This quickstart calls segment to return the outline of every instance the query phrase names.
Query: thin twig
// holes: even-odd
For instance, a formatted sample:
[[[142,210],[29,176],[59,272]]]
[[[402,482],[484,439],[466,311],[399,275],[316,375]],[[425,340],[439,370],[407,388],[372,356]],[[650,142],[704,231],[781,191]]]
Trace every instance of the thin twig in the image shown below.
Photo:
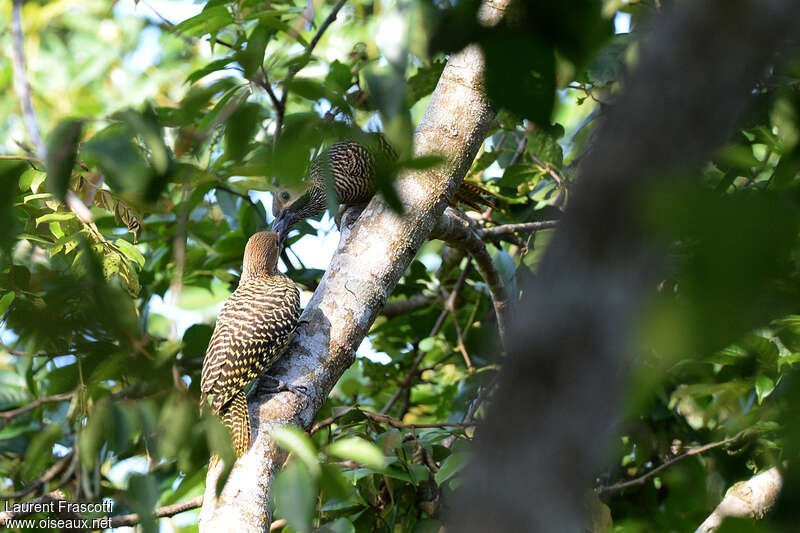
[[[277,97],[272,87],[266,70],[262,62],[261,68],[263,79],[259,79],[257,78],[253,80],[256,84],[263,88],[267,93],[274,107],[277,111],[281,103]]]
[[[355,410],[359,412],[369,419],[375,422],[388,425],[400,429],[429,429],[438,428],[440,429],[455,428],[465,429],[476,425],[472,423],[444,422],[445,423],[422,423],[418,424],[412,423],[406,423],[382,414],[366,411],[356,408],[350,408],[316,423],[309,432],[311,436],[320,430],[331,425],[347,414]]]
[[[42,475],[26,487],[18,491],[12,493],[0,494],[0,500],[7,501],[17,499],[25,496],[37,490],[57,477],[69,464],[72,460],[75,454],[73,449],[70,452],[55,463]]]
[[[277,146],[277,141],[279,137],[285,114],[288,92],[287,84],[293,78],[297,71],[294,69],[290,69],[286,77],[283,81],[282,94],[280,100],[276,106],[276,110],[277,114],[275,131],[273,139],[273,147]],[[317,32],[310,42],[306,52],[310,55],[329,26],[333,23],[342,7],[343,7],[347,0],[339,0],[330,13],[320,26]]]
[[[13,48],[12,53],[14,68],[14,85],[16,94],[22,108],[27,131],[36,152],[37,157],[41,160],[45,160],[46,151],[35,116],[31,98],[31,90],[25,66],[24,41],[22,28],[21,11],[24,0],[13,0],[12,22]]]
[[[28,404],[18,408],[6,411],[0,412],[0,417],[4,420],[0,425],[0,429],[4,428],[12,419],[35,409],[43,404],[52,403],[68,400],[72,397],[73,392],[68,392],[51,396],[39,398]]]
[[[0,348],[1,348],[6,351],[10,354],[16,356],[27,356],[30,355],[26,352],[12,348],[6,344],[2,342],[0,342]]]
[[[339,0],[329,15],[320,26],[315,36],[309,44],[308,53],[311,53],[320,40],[323,34],[336,18],[338,13],[346,2],[346,0]]]
[[[252,199],[249,194],[243,193],[238,192],[224,185],[215,184],[213,188],[219,190],[221,190],[233,195],[237,196],[241,198],[250,204],[253,209],[259,214],[258,204],[254,201]],[[266,227],[266,220],[263,220],[264,227]]]
[[[418,352],[409,371],[405,377],[400,383],[398,388],[389,400],[380,411],[381,414],[386,414],[402,395],[406,389],[409,389],[414,377],[417,373],[420,364],[427,352],[418,350],[418,343],[415,343],[414,349]],[[448,314],[448,308],[452,306],[465,282],[467,274],[471,267],[472,260],[468,259],[466,264],[459,277],[432,329],[428,337],[434,337],[440,331],[445,319]]]
[[[203,496],[201,495],[190,499],[167,506],[162,507],[154,510],[153,515],[157,518],[170,517],[186,511],[198,508],[202,505]],[[136,525],[140,522],[140,518],[138,514],[133,513],[131,514],[121,515],[112,517],[110,528],[113,528]]]
[[[494,240],[505,240],[513,236],[517,233],[529,233],[546,229],[554,228],[558,225],[558,220],[548,220],[546,221],[521,223],[515,224],[507,224],[483,229],[479,231],[479,236],[485,239]]]
[[[627,488],[644,484],[649,479],[677,463],[689,457],[701,454],[705,452],[737,441],[745,435],[745,429],[735,435],[726,439],[693,448],[684,453],[669,460],[650,471],[636,478],[609,486],[596,488],[595,491],[601,496],[621,491]]]
[[[157,518],[162,518],[169,517],[191,510],[202,507],[203,496],[201,495],[190,499],[170,505],[158,508],[154,510],[153,515]],[[114,528],[132,526],[136,525],[140,523],[140,519],[139,515],[135,513],[121,515],[112,517],[109,528]],[[270,531],[274,531],[286,525],[286,521],[283,519],[271,522]]]
[[[457,347],[463,358],[468,369],[468,370],[472,370],[473,368],[470,357],[466,349],[461,328],[454,310],[452,307],[450,311],[455,327],[457,336]]]
[[[20,160],[41,163],[41,161],[38,157],[23,155],[0,155],[0,160]]]
[[[531,156],[535,163],[544,169],[557,183],[560,187],[563,183],[563,177],[556,171],[547,163],[543,162],[536,154],[532,153],[531,152]]]
[[[393,300],[386,303],[380,313],[387,318],[391,318],[409,313],[426,306],[433,302],[436,298],[435,296],[426,294],[417,294],[407,299],[401,300]]]

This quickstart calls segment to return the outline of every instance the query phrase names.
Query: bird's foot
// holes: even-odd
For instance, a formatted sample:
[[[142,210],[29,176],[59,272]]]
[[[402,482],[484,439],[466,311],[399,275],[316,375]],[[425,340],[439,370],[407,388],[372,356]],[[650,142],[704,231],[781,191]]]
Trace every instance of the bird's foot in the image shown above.
[[[266,374],[264,374],[258,382],[258,394],[276,394],[282,392],[291,392],[302,397],[307,397],[309,396],[307,387],[300,385],[292,385],[282,380]],[[270,380],[274,383],[270,384],[265,383],[265,378]]]

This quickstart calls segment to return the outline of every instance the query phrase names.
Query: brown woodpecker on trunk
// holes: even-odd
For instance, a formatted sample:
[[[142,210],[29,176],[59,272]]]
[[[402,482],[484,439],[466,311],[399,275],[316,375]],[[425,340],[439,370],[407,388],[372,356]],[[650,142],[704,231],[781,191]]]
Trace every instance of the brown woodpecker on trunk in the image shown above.
[[[245,387],[277,361],[284,351],[297,324],[300,313],[299,293],[293,281],[276,270],[280,247],[277,233],[259,232],[250,237],[245,248],[242,273],[238,287],[222,306],[203,362],[201,380],[201,400],[211,396],[211,408],[222,420],[231,433],[237,457],[245,453],[250,447],[250,423],[247,406]],[[279,381],[279,390],[292,389]]]
[[[326,183],[326,174],[333,185],[337,201],[341,204],[355,205],[367,203],[375,193],[374,181],[377,163],[379,158],[392,163],[397,159],[397,154],[382,134],[371,134],[370,139],[373,143],[369,148],[354,140],[335,142],[311,162],[309,169],[310,184],[303,194],[293,199],[291,192],[287,190],[278,190],[273,196],[272,212],[275,217],[271,228],[279,234],[282,241],[296,222],[321,214],[327,208]],[[494,196],[491,192],[472,182],[462,182],[451,203],[455,205],[461,203],[479,211],[485,206],[492,206],[493,202],[485,198]]]

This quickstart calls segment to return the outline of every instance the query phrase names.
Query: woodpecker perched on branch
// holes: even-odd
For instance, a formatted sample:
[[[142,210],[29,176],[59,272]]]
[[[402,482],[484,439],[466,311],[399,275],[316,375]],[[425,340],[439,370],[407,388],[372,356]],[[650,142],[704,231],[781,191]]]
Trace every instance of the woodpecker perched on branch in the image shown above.
[[[250,237],[245,249],[242,274],[238,287],[225,302],[219,314],[203,363],[201,381],[201,398],[211,397],[211,407],[231,433],[237,457],[245,453],[250,447],[250,423],[248,414],[245,387],[266,370],[281,356],[297,324],[300,313],[298,290],[293,281],[276,270],[280,247],[277,234],[272,232],[259,232]],[[292,389],[279,381],[278,390]]]
[[[309,169],[310,185],[301,196],[293,199],[289,191],[281,190],[274,193],[272,210],[275,217],[271,228],[279,234],[282,241],[296,222],[321,214],[327,208],[326,183],[326,174],[330,175],[338,203],[354,205],[367,203],[375,193],[374,179],[377,165],[382,157],[386,163],[393,163],[397,158],[397,154],[382,134],[372,134],[371,140],[375,139],[374,146],[369,148],[354,140],[335,142],[311,162]],[[480,211],[482,207],[494,204],[484,196],[495,197],[491,192],[474,183],[462,182],[453,199],[452,204],[462,203]]]

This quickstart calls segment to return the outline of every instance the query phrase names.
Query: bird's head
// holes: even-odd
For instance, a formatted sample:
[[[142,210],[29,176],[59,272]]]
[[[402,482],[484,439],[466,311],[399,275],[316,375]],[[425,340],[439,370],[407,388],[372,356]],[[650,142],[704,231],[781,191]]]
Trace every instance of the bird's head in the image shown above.
[[[290,189],[278,189],[273,195],[272,211],[275,218],[272,223],[272,230],[279,235],[279,243],[283,242],[294,224],[299,221],[320,214],[325,208],[325,192],[314,185],[303,191],[298,191]]]
[[[245,249],[243,261],[242,280],[255,277],[262,275],[271,275],[275,273],[277,264],[278,257],[280,253],[280,242],[279,235],[274,232],[263,231],[256,233],[249,238]]]

